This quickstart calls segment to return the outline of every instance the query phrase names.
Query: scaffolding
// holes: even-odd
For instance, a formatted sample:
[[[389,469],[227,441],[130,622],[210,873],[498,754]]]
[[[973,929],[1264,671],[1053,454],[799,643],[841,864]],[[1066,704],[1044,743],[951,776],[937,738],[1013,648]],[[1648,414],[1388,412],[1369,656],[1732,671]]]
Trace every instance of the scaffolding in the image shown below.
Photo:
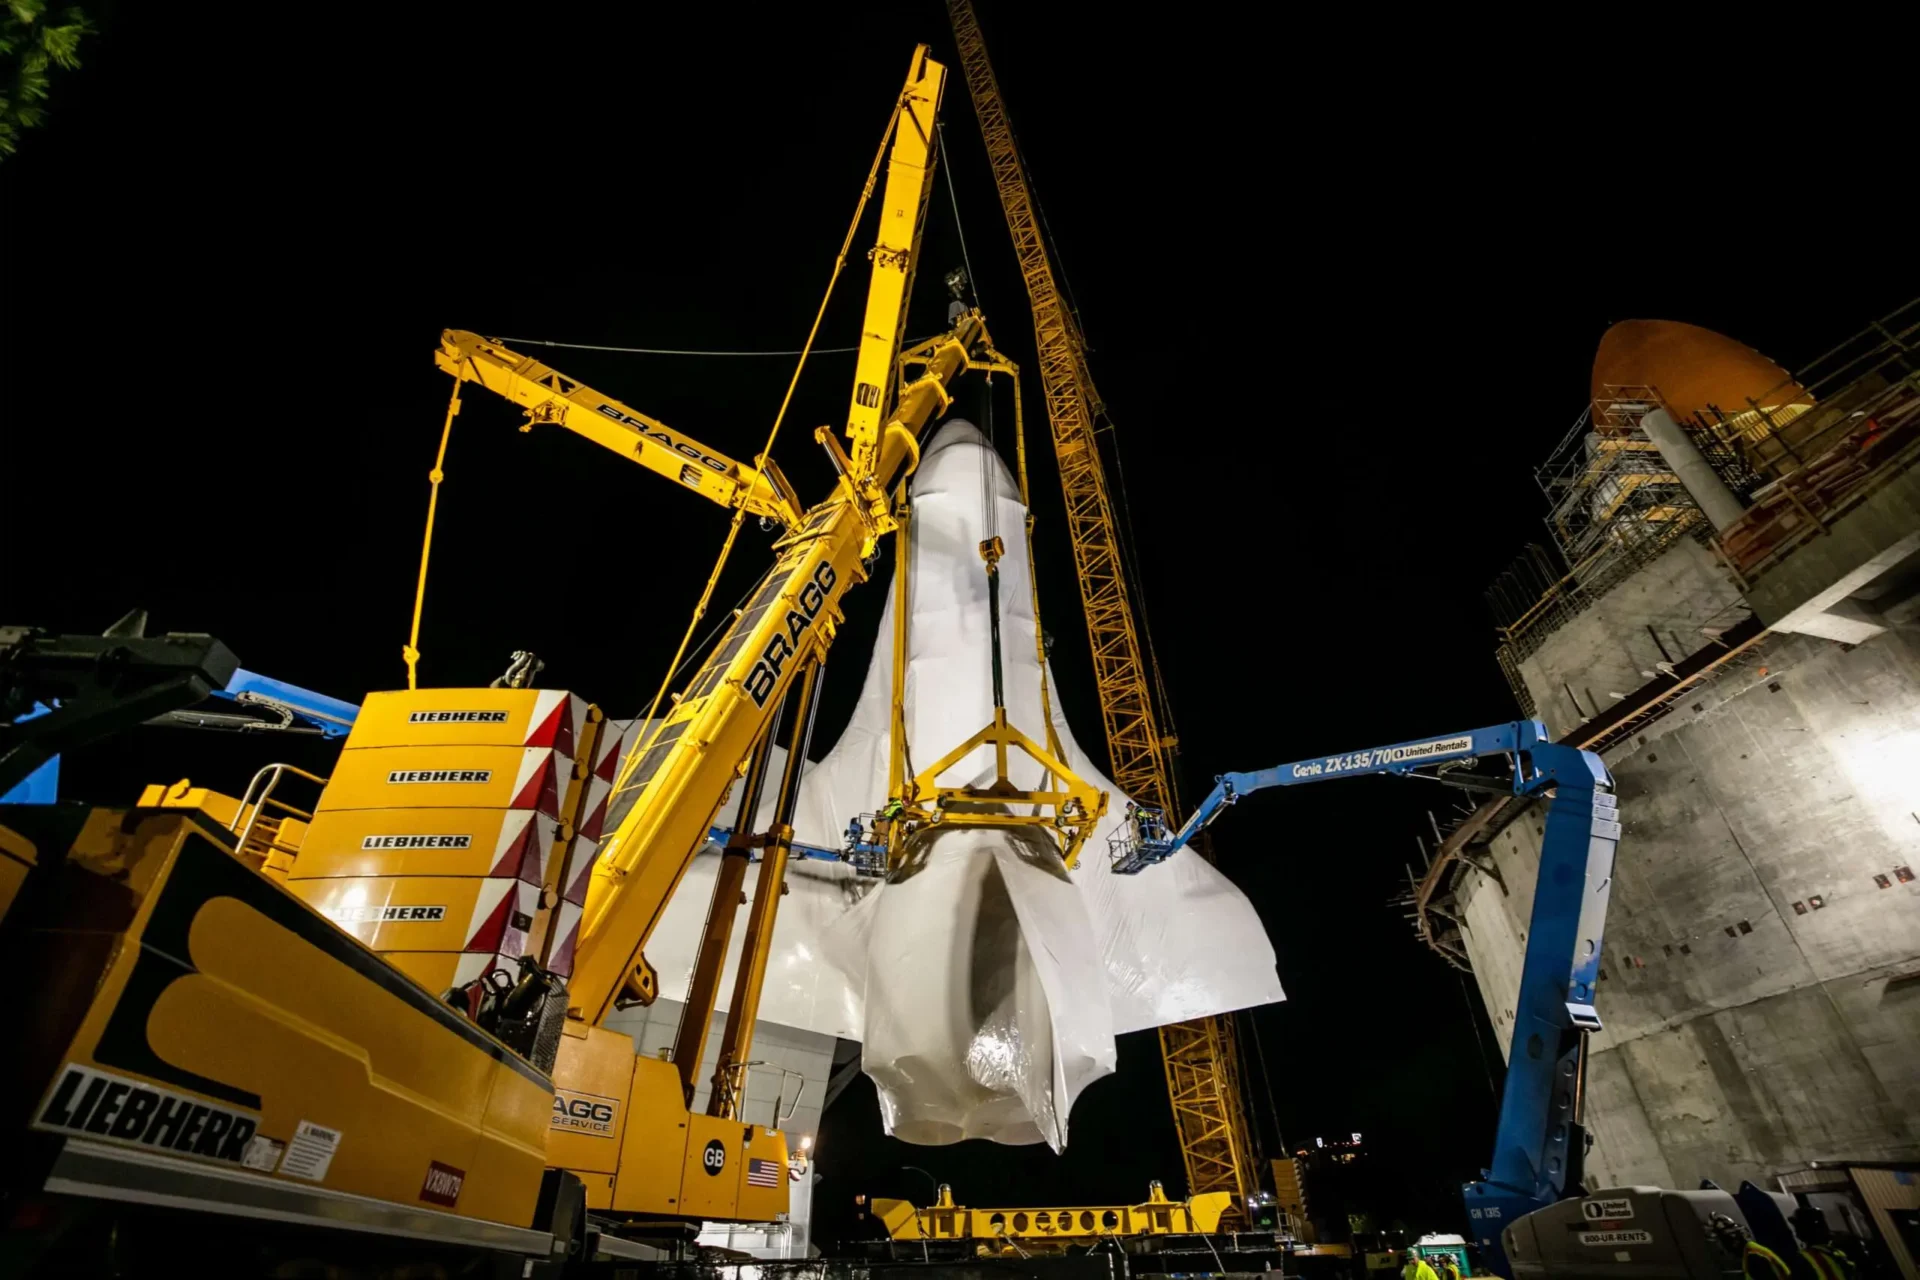
[[[1802,366],[1791,377],[1757,397],[1745,397],[1745,406],[1708,406],[1693,425],[1699,433],[1735,441],[1762,485],[1805,469],[1841,442],[1862,415],[1863,408],[1920,372],[1920,298],[1912,299]]]
[[[1642,426],[1642,418],[1666,407],[1655,387],[1607,385],[1534,475],[1549,504],[1548,527],[1564,561],[1583,587],[1606,575],[1613,562],[1648,544],[1670,543],[1676,530],[1700,519],[1700,511]]]
[[[1667,408],[1653,386],[1605,386],[1534,474],[1548,505],[1551,546],[1530,545],[1490,585],[1485,596],[1500,641],[1495,657],[1524,715],[1537,714],[1519,667],[1548,637],[1627,576],[1688,534],[1709,545],[1743,587],[1920,454],[1920,298],[1880,318],[1742,406],[1711,405],[1678,422],[1722,480],[1749,509],[1739,522],[1715,534],[1640,425],[1654,408]]]
[[[1642,419],[1665,404],[1654,386],[1608,386],[1580,415],[1534,474],[1548,505],[1546,525],[1553,546],[1530,545],[1485,592],[1500,641],[1495,657],[1523,713],[1533,717],[1537,709],[1520,673],[1520,666],[1548,637],[1615,585],[1686,536],[1711,533],[1704,516],[1643,428]]]

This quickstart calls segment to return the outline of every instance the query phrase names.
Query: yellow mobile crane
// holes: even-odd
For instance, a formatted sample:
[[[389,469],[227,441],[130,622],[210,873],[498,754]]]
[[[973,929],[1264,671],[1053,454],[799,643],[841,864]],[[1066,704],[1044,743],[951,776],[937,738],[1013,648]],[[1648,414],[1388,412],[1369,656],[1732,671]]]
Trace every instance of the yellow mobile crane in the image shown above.
[[[436,357],[442,369],[521,403],[532,422],[562,425],[732,507],[783,525],[773,564],[710,656],[623,761],[613,788],[625,810],[593,865],[568,982],[527,958],[515,983],[494,976],[439,995],[410,976],[386,941],[402,929],[453,929],[459,910],[409,896],[457,888],[447,869],[505,830],[501,812],[525,802],[556,844],[571,843],[584,774],[553,776],[561,724],[574,757],[598,716],[568,716],[539,689],[413,690],[369,697],[297,852],[296,878],[310,859],[335,858],[340,874],[281,882],[231,834],[246,809],[181,786],[168,807],[117,810],[28,805],[0,820],[0,954],[33,993],[1,1100],[23,1156],[4,1173],[6,1196],[56,1233],[86,1231],[88,1206],[117,1203],[270,1221],[274,1232],[310,1228],[527,1255],[526,1275],[588,1252],[586,1217],[772,1220],[787,1209],[785,1136],[742,1119],[743,1074],[790,841],[792,807],[822,661],[841,620],[840,599],[867,571],[917,457],[919,431],[949,403],[948,385],[971,361],[992,359],[982,316],[970,309],[921,353],[919,377],[895,388],[895,367],[932,179],[944,68],[918,49],[898,103],[845,448],[825,426],[816,431],[840,477],[827,499],[805,510],[773,464],[742,465],[496,342],[449,330]],[[617,1007],[653,1000],[659,985],[643,949],[731,787],[743,785],[747,826],[768,773],[774,718],[792,691],[794,733],[769,832],[732,838],[672,1062],[636,1057],[632,1039],[601,1025]],[[138,711],[225,684],[232,656],[206,637],[104,643],[117,668],[88,649],[81,667],[127,691],[144,663],[159,673]],[[749,848],[760,849],[762,870],[711,1102],[703,1115],[689,1107]],[[477,815],[493,823],[484,838],[441,830]],[[365,921],[369,947],[333,921]],[[534,929],[508,898],[500,916]],[[555,1105],[591,1098],[579,1118]],[[356,839],[322,838],[330,822]]]
[[[1088,369],[1084,341],[1058,287],[1007,113],[971,0],[947,0],[959,53],[1032,310],[1038,360],[1066,506],[1068,533],[1079,578],[1113,780],[1133,800],[1164,813],[1181,812],[1172,765],[1175,737],[1163,728],[1164,698],[1157,703],[1124,567],[1117,528],[1097,445],[1094,423],[1103,406]],[[1226,1190],[1235,1196],[1233,1213],[1240,1213],[1258,1186],[1241,1099],[1234,1031],[1230,1018],[1212,1017],[1161,1028],[1164,1066],[1191,1196]]]

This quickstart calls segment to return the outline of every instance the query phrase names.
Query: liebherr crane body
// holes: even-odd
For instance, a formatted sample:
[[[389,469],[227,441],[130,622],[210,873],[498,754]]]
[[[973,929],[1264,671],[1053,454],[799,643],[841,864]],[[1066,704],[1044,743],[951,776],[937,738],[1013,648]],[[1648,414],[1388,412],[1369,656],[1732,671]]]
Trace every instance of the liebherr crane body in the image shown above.
[[[711,1173],[765,1160],[784,1170],[788,1156],[778,1133],[740,1139],[739,1108],[762,980],[793,834],[790,825],[822,661],[841,621],[840,599],[866,575],[878,538],[891,531],[898,486],[917,461],[918,433],[950,401],[946,388],[988,339],[978,312],[963,313],[914,379],[889,396],[935,161],[934,141],[945,68],[917,50],[894,126],[845,448],[824,427],[818,434],[840,478],[828,499],[802,512],[791,487],[770,461],[742,465],[605,395],[504,346],[459,330],[445,333],[435,361],[456,379],[488,387],[523,407],[531,425],[555,424],[615,450],[720,502],[782,525],[774,564],[664,715],[627,754],[612,785],[626,812],[592,867],[567,993],[568,1020],[554,1067],[555,1086],[569,1096],[610,1099],[632,1127],[649,1116],[685,1115],[684,1160]],[[635,1061],[632,1040],[601,1025],[618,1007],[652,1002],[660,988],[644,948],[733,785],[744,787],[742,812],[751,816],[767,783],[772,721],[796,686],[787,764],[776,783],[773,827],[763,834],[736,830],[728,841],[671,1064]],[[588,1207],[661,1214],[686,1211],[687,1181],[652,1161],[629,1162],[630,1137],[613,1144],[589,1131],[555,1132],[548,1155],[586,1180]],[[759,885],[705,1116],[689,1114],[750,850],[761,850]],[[710,1201],[699,1210],[706,1217],[764,1219],[775,1200],[740,1182],[740,1199]]]
[[[525,806],[554,842],[567,843],[582,812],[553,798],[583,794],[597,712],[571,719],[539,689],[417,690],[370,696],[316,811],[386,814],[402,834],[371,828],[348,849],[300,848],[301,859],[331,853],[349,871],[298,896],[245,860],[226,824],[193,807],[122,810],[29,806],[0,820],[0,952],[30,987],[24,1050],[8,1057],[7,1122],[28,1152],[5,1173],[9,1193],[55,1197],[56,1220],[67,1205],[135,1202],[528,1255],[528,1274],[580,1255],[588,1208],[623,1218],[774,1220],[788,1206],[785,1136],[740,1116],[746,1060],[792,832],[791,815],[821,664],[839,626],[843,593],[865,578],[927,424],[949,404],[949,383],[989,350],[983,318],[968,310],[921,352],[919,377],[896,388],[893,376],[932,178],[944,68],[919,48],[898,101],[845,447],[824,426],[816,433],[840,477],[827,499],[805,510],[772,463],[741,464],[497,342],[449,329],[435,358],[443,370],[519,403],[532,424],[560,425],[727,506],[781,526],[775,561],[707,659],[624,759],[613,782],[622,815],[593,865],[568,983],[526,956],[517,983],[470,984],[437,997],[381,954],[387,929],[453,927],[450,908],[404,902],[404,882],[480,843],[438,831],[461,816]],[[673,1062],[636,1057],[632,1039],[600,1025],[620,1005],[652,1001],[659,988],[643,948],[732,786],[743,786],[743,815],[756,812],[783,703],[793,730],[770,831],[729,836],[732,896],[716,895]],[[764,855],[714,1089],[704,1115],[689,1106],[749,852]],[[314,908],[320,894],[377,925],[371,950]],[[558,732],[581,761],[572,779],[552,776]],[[529,829],[527,867],[545,855]]]
[[[1059,286],[998,83],[970,0],[948,0],[950,18],[980,129],[1029,300],[1050,427],[1065,500],[1067,529],[1081,592],[1109,761],[1109,774],[1120,790],[1140,803],[1171,813],[1180,807],[1171,756],[1176,741],[1154,696],[1155,685],[1125,571],[1121,542],[1094,429],[1102,404],[1088,368],[1084,341]],[[1240,1089],[1234,1024],[1229,1017],[1213,1017],[1165,1026],[1160,1031],[1163,1060],[1190,1196],[1226,1190],[1235,1198],[1228,1217],[1239,1216],[1258,1184]]]
[[[1500,1275],[1512,1274],[1502,1246],[1502,1230],[1514,1221],[1580,1190],[1586,1145],[1582,1117],[1587,1038],[1602,1027],[1594,1006],[1616,848],[1621,831],[1610,775],[1596,753],[1553,742],[1539,721],[1520,722],[1225,775],[1178,830],[1170,832],[1160,814],[1144,810],[1111,850],[1116,874],[1137,874],[1174,854],[1238,801],[1260,790],[1373,774],[1420,775],[1510,788],[1514,795],[1548,798],[1539,868],[1516,1002],[1508,1067],[1490,1169],[1463,1191],[1479,1249]],[[1461,765],[1488,757],[1507,761],[1508,776],[1493,779],[1460,773]]]

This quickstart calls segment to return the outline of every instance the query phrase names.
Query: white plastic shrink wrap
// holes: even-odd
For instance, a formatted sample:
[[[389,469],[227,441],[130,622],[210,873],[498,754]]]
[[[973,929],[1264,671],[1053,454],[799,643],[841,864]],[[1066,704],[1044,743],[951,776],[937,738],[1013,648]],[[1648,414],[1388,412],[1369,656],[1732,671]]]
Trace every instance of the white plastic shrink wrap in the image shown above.
[[[761,1016],[770,1021],[862,1041],[864,1068],[877,1081],[889,1130],[907,1141],[938,1144],[973,1137],[1064,1146],[1071,1103],[1085,1085],[1114,1069],[1114,1034],[1281,1000],[1272,947],[1250,904],[1229,881],[1189,850],[1133,878],[1109,873],[1106,840],[1123,822],[1128,800],[1092,767],[1060,715],[1056,696],[1053,721],[1069,766],[1110,797],[1108,812],[1068,878],[1055,858],[1019,830],[951,829],[928,833],[890,884],[870,887],[839,865],[796,860],[779,916]],[[978,544],[996,533],[1007,549],[1000,563],[1003,669],[1009,720],[1036,742],[1046,742],[1023,508],[1008,468],[972,424],[955,420],[942,427],[927,447],[912,486],[912,566],[905,714],[912,758],[922,769],[992,720],[987,582]],[[878,580],[867,589],[890,592],[855,713],[833,750],[806,772],[795,817],[797,840],[838,848],[850,821],[885,804],[892,669],[893,588]],[[717,850],[698,856],[649,946],[668,998],[683,998],[713,881]],[[992,781],[992,757],[985,747],[942,776],[947,785]],[[1009,772],[1021,787],[1040,783],[1040,767],[1017,755]]]

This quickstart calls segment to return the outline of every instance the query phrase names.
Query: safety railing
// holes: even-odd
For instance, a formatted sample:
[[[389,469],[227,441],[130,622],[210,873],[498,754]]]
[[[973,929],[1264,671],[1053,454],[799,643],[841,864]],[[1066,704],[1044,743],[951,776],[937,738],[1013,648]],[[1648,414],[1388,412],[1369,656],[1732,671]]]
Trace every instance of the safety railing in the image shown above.
[[[1745,589],[1804,542],[1826,533],[1834,522],[1920,459],[1920,371],[1860,396],[1841,395],[1835,403],[1843,410],[1798,467],[1756,491],[1745,515],[1718,535],[1715,546]]]
[[[1500,641],[1495,658],[1522,710],[1532,716],[1535,703],[1521,676],[1521,664],[1535,653],[1558,630],[1631,575],[1688,536],[1706,541],[1712,531],[1697,508],[1690,507],[1655,525],[1642,526],[1641,536],[1620,540],[1591,554],[1561,577],[1546,586],[1535,603],[1511,623],[1494,628]]]
[[[289,774],[323,788],[329,780],[289,764],[278,763],[263,767],[252,778],[242,796],[229,829],[237,834],[237,847],[243,854],[251,852],[264,859],[272,851],[292,857],[298,856],[299,846],[280,839],[285,820],[291,818],[304,824],[312,821],[314,814],[276,798],[275,792]],[[267,814],[269,807],[278,812]]]

